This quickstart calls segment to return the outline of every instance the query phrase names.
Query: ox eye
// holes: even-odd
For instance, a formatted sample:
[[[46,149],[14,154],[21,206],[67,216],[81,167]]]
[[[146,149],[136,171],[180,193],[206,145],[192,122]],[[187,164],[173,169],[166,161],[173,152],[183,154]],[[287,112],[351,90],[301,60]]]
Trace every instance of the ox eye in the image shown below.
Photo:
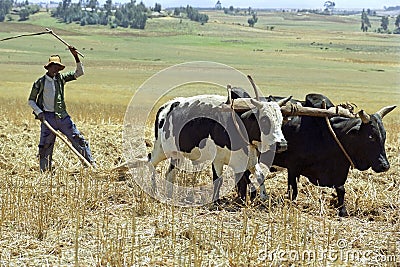
[[[375,141],[375,139],[373,135],[368,135],[368,139],[371,141]]]

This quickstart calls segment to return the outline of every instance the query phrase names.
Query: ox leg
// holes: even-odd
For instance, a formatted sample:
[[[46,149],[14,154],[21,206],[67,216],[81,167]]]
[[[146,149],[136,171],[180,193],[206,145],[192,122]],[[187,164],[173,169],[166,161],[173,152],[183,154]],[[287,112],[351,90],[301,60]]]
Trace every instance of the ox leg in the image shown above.
[[[252,201],[256,198],[257,194],[257,190],[253,183],[252,182],[249,177],[251,173],[248,169],[245,173],[246,174],[247,172],[246,179],[248,186],[249,184],[250,190],[250,200]],[[265,189],[264,190],[265,192]]]
[[[251,173],[248,169],[244,173],[240,173],[236,174],[237,192],[238,195],[242,201],[246,201],[247,189],[248,186],[250,183],[251,187],[250,200],[253,200],[256,196],[256,189],[252,183],[251,182],[249,177]]]
[[[288,170],[288,195],[289,199],[294,200],[296,199],[298,194],[297,180],[298,175],[293,173],[292,171]]]
[[[257,164],[252,168],[251,167],[250,171],[254,176],[255,174],[258,183],[260,187],[260,198],[262,201],[266,201],[268,199],[268,195],[267,195],[264,182],[265,182],[265,177],[259,164]],[[253,188],[252,186],[252,191],[254,191]]]
[[[156,176],[156,166],[162,161],[166,159],[167,159],[166,156],[163,151],[160,141],[156,140],[154,147],[151,153],[148,154],[148,161],[151,165],[151,173],[152,171],[151,180],[153,193],[156,194],[157,189]],[[170,165],[170,167],[168,171],[172,170]]]
[[[223,181],[222,176],[222,170],[223,166],[218,164],[213,163],[212,165],[213,177],[213,199],[212,197],[213,202],[217,202],[218,201],[220,197],[219,192],[220,194],[220,189]]]
[[[166,190],[167,196],[168,198],[172,198],[174,189],[175,175],[176,171],[175,167],[176,163],[176,160],[173,159],[172,158],[168,169],[166,173]]]
[[[345,217],[349,215],[348,214],[344,203],[345,190],[344,185],[336,187],[335,188],[337,193],[338,203],[339,216],[341,217]]]
[[[247,188],[249,181],[250,183],[249,177],[250,173],[251,172],[247,171],[244,173],[237,173],[235,174],[236,184],[237,193],[239,198],[243,201],[245,201],[247,192]]]

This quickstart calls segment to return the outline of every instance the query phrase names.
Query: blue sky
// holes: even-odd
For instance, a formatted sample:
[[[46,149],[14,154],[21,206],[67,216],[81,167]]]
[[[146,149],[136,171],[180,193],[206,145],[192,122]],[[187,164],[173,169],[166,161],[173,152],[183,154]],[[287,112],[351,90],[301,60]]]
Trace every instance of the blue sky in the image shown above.
[[[247,0],[248,1],[240,0],[220,0],[223,7],[227,7],[231,6],[238,7],[267,8],[323,8],[324,0],[311,0],[305,1],[297,0],[267,0],[263,1]],[[400,6],[400,0],[338,0],[333,2],[335,2],[337,8],[360,8],[383,9],[384,6]],[[201,1],[189,0],[142,0],[146,6],[154,6],[155,3],[160,3],[164,7],[174,7],[185,6],[188,4],[194,7],[213,7],[218,0],[205,0]],[[113,0],[113,2],[125,2],[131,0]],[[136,1],[140,3],[140,0]]]

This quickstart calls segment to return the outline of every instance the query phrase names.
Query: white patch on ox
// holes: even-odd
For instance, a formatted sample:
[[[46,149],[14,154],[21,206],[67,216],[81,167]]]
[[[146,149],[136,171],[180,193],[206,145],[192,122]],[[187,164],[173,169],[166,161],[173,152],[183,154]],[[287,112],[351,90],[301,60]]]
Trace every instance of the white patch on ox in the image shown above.
[[[279,105],[275,102],[262,102],[262,106],[259,107],[260,117],[268,116],[271,124],[270,127],[271,130],[269,134],[264,134],[261,130],[261,142],[254,141],[253,144],[256,145],[259,152],[264,153],[271,149],[274,144],[285,141],[285,139],[281,130],[283,118]],[[260,125],[261,128],[264,125]]]
[[[193,164],[198,164],[203,163],[207,161],[213,161],[215,158],[217,151],[217,147],[214,142],[211,138],[206,138],[208,139],[204,139],[200,142],[199,147],[195,147],[190,153],[184,153],[184,156],[191,160]]]

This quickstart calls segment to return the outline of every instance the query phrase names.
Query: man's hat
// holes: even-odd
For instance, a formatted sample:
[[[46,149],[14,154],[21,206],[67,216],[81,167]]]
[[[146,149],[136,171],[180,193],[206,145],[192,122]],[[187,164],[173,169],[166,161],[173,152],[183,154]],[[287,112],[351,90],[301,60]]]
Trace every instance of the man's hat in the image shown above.
[[[44,67],[45,69],[49,69],[48,68],[51,64],[55,64],[59,66],[62,71],[65,67],[66,66],[61,63],[61,59],[59,55],[51,55],[49,59],[49,61]]]

